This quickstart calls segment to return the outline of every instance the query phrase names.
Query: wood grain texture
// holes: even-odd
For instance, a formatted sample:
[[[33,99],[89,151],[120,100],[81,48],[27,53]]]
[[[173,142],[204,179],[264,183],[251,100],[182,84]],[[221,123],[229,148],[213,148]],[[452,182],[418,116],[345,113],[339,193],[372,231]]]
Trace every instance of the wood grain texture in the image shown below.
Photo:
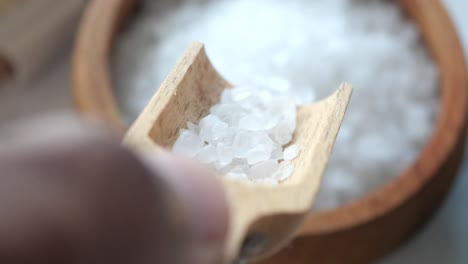
[[[436,130],[417,161],[395,180],[374,193],[353,203],[335,210],[311,215],[290,247],[263,263],[310,263],[314,261],[321,263],[369,263],[377,258],[386,254],[412,235],[428,218],[440,204],[448,191],[458,169],[464,148],[467,118],[467,72],[459,39],[445,10],[439,0],[400,0],[399,2],[409,16],[421,29],[425,42],[439,66],[441,73],[440,91],[441,99],[441,111],[438,118]],[[80,30],[74,64],[75,69],[74,78],[75,98],[81,110],[90,113],[101,115],[119,128],[123,128],[113,98],[108,66],[115,30],[127,18],[117,14],[129,14],[131,0],[93,0],[90,4]],[[112,36],[99,36],[97,27],[106,27],[104,31]],[[96,38],[108,40],[107,44],[95,41]],[[91,54],[102,54],[95,59]]]
[[[326,166],[350,99],[352,89],[350,85],[344,84],[328,98],[315,104],[299,107],[297,118],[297,127],[291,144],[297,144],[302,147],[300,154],[292,163],[296,169],[292,176],[277,186],[266,186],[232,180],[220,175],[230,207],[230,224],[226,249],[226,263],[230,263],[238,257],[242,243],[249,234],[261,235],[266,239],[261,251],[249,257],[258,258],[275,253],[291,239],[305,219],[309,212],[318,189],[321,178]],[[196,123],[208,113],[211,106],[219,101],[222,91],[231,87],[217,72],[212,66],[201,43],[193,43],[188,49],[124,137],[124,144],[139,150],[154,150],[172,146],[178,135],[180,129],[185,128],[188,121]]]

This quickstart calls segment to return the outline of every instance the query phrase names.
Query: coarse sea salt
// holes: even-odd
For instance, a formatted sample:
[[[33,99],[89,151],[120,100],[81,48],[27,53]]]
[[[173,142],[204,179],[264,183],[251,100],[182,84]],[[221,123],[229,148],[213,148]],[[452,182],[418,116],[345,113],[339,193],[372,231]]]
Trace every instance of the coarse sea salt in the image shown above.
[[[438,71],[422,43],[418,30],[405,16],[393,1],[337,0],[318,1],[304,0],[178,0],[143,0],[143,7],[117,45],[113,76],[117,89],[116,94],[125,117],[130,123],[139,114],[190,43],[195,40],[205,43],[207,52],[216,69],[235,85],[251,84],[270,90],[276,95],[288,95],[298,104],[309,103],[329,95],[343,80],[354,85],[355,89],[315,204],[315,209],[321,210],[334,208],[350,202],[379,188],[401,173],[414,161],[432,133],[438,109]],[[212,113],[229,126],[241,124],[250,131],[270,127],[274,119],[260,120],[255,114],[242,120],[243,112],[235,112],[238,104],[247,103],[248,96],[257,90],[240,89],[237,93],[223,95],[232,103],[212,108]],[[296,125],[280,119],[275,130],[269,134],[272,141],[282,145],[291,140],[290,131],[285,130]],[[237,162],[236,154],[247,157],[248,153],[236,148],[253,142],[240,143],[238,137],[231,166]],[[249,173],[244,168],[234,168],[230,176],[241,178]],[[283,159],[283,147],[272,149],[272,159]],[[278,111],[291,113],[295,110],[278,103]],[[193,124],[186,127],[195,134],[199,134],[199,128]],[[280,163],[278,171],[288,171],[290,167]],[[209,153],[200,151],[204,159],[211,160]],[[226,137],[235,142],[228,129]],[[268,99],[268,94],[261,97]]]
[[[285,180],[294,173],[294,165],[290,162],[297,157],[300,151],[300,147],[294,143],[283,150],[283,146],[289,144],[293,136],[296,126],[296,105],[292,99],[281,95],[275,95],[269,90],[265,91],[256,87],[237,87],[225,90],[222,94],[220,103],[212,106],[208,115],[201,119],[198,125],[187,121],[187,129],[181,129],[180,133],[173,146],[174,153],[194,158],[202,163],[210,165],[228,178],[240,180],[248,180],[260,184],[276,184]]]

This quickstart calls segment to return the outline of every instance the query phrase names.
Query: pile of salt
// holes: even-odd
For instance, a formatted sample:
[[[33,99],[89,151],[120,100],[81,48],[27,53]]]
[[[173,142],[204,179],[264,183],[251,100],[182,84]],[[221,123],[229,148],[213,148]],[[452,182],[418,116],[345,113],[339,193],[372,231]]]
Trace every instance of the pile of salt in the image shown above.
[[[375,190],[388,182],[403,171],[414,161],[432,133],[438,109],[438,71],[421,41],[419,32],[393,1],[332,0],[322,1],[298,0],[196,0],[164,1],[144,0],[144,7],[128,31],[123,34],[117,47],[115,70],[117,93],[123,112],[129,123],[138,115],[189,44],[195,40],[205,43],[208,54],[216,69],[232,83],[239,85],[248,84],[262,85],[278,93],[291,94],[298,103],[309,103],[330,94],[343,81],[352,83],[355,90],[320,189],[316,204],[316,209],[331,209],[347,203]]]
[[[269,90],[256,87],[244,86],[225,90],[222,95],[220,103],[211,107],[210,114],[200,120],[198,125],[188,122],[187,129],[182,129],[173,147],[173,152],[179,154],[194,158],[202,163],[209,164],[227,177],[239,180],[249,180],[256,183],[275,184],[285,180],[293,174],[294,168],[291,162],[298,156],[300,149],[298,145],[292,144],[283,150],[283,146],[287,145],[291,142],[296,126],[296,106],[293,100],[286,96],[275,95]]]

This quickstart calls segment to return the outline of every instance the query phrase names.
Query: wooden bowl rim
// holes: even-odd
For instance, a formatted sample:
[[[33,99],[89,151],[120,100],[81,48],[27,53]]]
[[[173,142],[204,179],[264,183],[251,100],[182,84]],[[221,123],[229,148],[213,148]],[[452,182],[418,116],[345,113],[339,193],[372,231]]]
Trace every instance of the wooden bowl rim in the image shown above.
[[[418,8],[422,19],[432,19],[436,15],[438,23],[444,26],[443,36],[437,36],[443,41],[451,41],[452,50],[438,51],[437,47],[429,45],[441,72],[440,81],[441,101],[440,112],[434,133],[420,154],[418,158],[407,170],[386,185],[374,192],[349,204],[333,210],[311,214],[300,232],[300,236],[308,236],[343,231],[375,221],[403,205],[424,190],[425,186],[435,177],[449,157],[452,150],[456,147],[457,141],[464,128],[467,118],[467,92],[468,82],[463,50],[453,25],[445,9],[440,0],[434,0],[429,4],[424,4],[424,0],[399,0],[405,9],[412,5]],[[82,20],[74,52],[73,67],[73,83],[74,97],[77,108],[86,114],[100,117],[108,121],[123,133],[126,130],[113,96],[109,67],[112,43],[120,27],[132,6],[137,0],[94,0],[89,3]],[[426,40],[431,37],[427,29],[422,31],[423,35]]]
[[[320,212],[310,216],[309,220],[299,233],[304,236],[328,233],[348,229],[374,221],[403,205],[424,190],[425,186],[429,184],[441,169],[450,156],[452,150],[456,148],[457,141],[464,129],[468,116],[468,89],[468,79],[463,50],[453,24],[450,19],[445,8],[439,0],[431,1],[432,5],[426,4],[421,1],[403,0],[399,2],[407,9],[412,5],[422,13],[422,19],[432,19],[436,16],[439,24],[445,25],[444,36],[438,36],[439,41],[452,41],[453,49],[447,51],[435,50],[434,46],[429,45],[429,49],[435,58],[440,70],[440,88],[441,98],[440,111],[434,132],[428,142],[420,153],[417,160],[400,175],[381,188],[370,194],[349,204],[335,210]],[[427,30],[422,32],[427,44],[430,37]],[[453,71],[453,66],[458,67],[457,71]]]

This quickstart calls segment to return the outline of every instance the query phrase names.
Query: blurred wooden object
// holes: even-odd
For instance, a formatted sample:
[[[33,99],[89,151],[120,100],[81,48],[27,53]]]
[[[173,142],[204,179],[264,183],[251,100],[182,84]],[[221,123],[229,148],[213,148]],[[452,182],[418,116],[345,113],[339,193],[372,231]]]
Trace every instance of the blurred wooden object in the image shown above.
[[[19,3],[20,5],[23,0],[0,0],[0,16],[1,16],[7,12],[12,8]]]
[[[315,262],[324,264],[361,263],[368,263],[386,254],[410,237],[434,212],[444,199],[457,173],[463,153],[468,113],[468,80],[463,51],[453,25],[443,6],[439,0],[399,0],[401,6],[422,31],[425,42],[439,66],[441,75],[440,90],[440,111],[435,132],[416,161],[405,172],[390,183],[372,194],[336,210],[311,214],[298,236],[290,247],[263,263],[277,264],[284,263],[300,263],[307,264]],[[102,117],[112,123],[121,131],[125,129],[114,99],[110,73],[110,57],[114,40],[123,23],[129,18],[137,0],[95,0],[90,2],[82,23],[79,36],[76,44],[74,66],[74,84],[75,98],[78,108],[86,114]]]
[[[13,75],[13,70],[11,65],[6,59],[6,58],[0,56],[0,83],[7,80],[11,79]],[[12,0],[0,0],[0,24],[1,22],[1,17],[5,15],[13,6],[17,4],[18,1]]]
[[[74,54],[73,71],[74,95],[76,105],[78,109],[86,114],[93,116],[98,116],[110,122],[123,134],[127,127],[122,120],[113,95],[113,91],[110,74],[110,59],[112,51],[112,44],[121,27],[128,17],[135,9],[137,1],[131,0],[99,0],[97,1],[90,1],[83,17],[79,31]]]
[[[85,2],[84,0],[67,0],[63,1],[49,0],[0,0],[0,79],[8,78],[18,83],[24,83],[36,77],[53,58],[57,55],[57,51],[64,47],[71,39],[75,30],[76,25]]]
[[[8,80],[12,78],[13,74],[13,69],[12,67],[7,60],[1,57],[0,58],[0,82]]]

